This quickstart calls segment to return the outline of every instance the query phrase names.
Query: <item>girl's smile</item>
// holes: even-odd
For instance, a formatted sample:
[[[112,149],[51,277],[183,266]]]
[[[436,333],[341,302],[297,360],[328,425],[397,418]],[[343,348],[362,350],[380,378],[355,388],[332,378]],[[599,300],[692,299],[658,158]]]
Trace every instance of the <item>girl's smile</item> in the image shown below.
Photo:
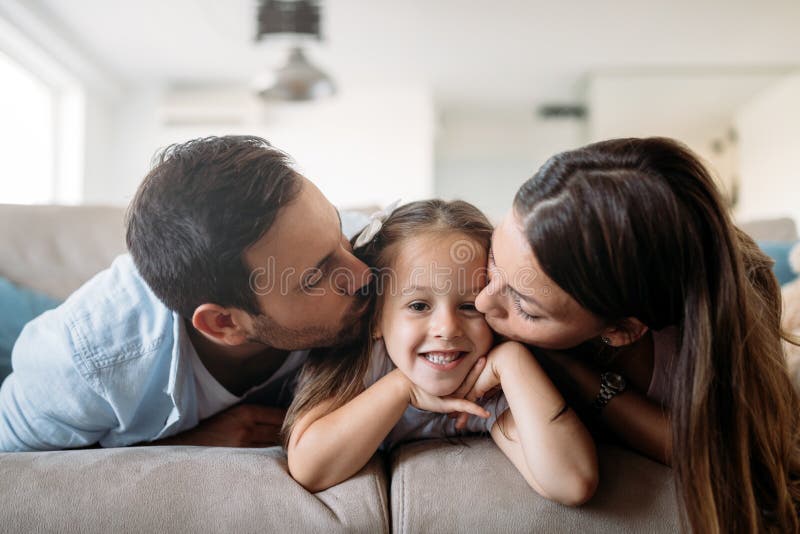
[[[460,351],[431,351],[419,353],[419,356],[423,358],[433,367],[438,370],[447,371],[453,369],[462,361],[463,357],[468,352]]]

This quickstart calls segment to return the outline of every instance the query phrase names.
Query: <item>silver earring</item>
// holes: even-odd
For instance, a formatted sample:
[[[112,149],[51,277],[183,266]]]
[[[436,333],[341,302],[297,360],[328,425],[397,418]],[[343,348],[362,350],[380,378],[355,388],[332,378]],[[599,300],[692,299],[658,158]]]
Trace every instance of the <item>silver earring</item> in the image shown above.
[[[601,336],[601,341],[605,344],[607,345],[611,345],[611,339],[605,336]]]

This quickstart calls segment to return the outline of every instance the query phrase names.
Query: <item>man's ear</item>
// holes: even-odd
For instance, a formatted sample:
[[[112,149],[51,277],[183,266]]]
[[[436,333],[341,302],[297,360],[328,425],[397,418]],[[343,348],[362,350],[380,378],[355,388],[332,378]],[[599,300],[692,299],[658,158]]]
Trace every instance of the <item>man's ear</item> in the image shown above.
[[[242,312],[210,303],[204,303],[196,308],[192,317],[192,326],[205,336],[215,342],[233,346],[242,344],[249,341],[243,321]]]
[[[605,338],[609,346],[620,347],[632,344],[639,340],[648,330],[648,327],[638,319],[632,317],[621,320],[615,327],[608,328],[601,334],[601,338]]]

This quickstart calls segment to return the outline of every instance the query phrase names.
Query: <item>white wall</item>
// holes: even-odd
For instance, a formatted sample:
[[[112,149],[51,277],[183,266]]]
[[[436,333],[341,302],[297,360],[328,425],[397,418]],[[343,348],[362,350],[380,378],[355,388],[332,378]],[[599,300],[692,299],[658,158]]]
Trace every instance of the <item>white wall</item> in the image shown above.
[[[588,88],[589,122],[589,137],[592,142],[617,137],[630,137],[664,136],[675,138],[686,144],[704,159],[717,179],[724,193],[730,194],[734,183],[739,177],[739,148],[734,125],[736,112],[760,91],[779,80],[784,75],[776,72],[718,72],[704,71],[596,73],[590,76]]]
[[[431,93],[424,86],[348,87],[347,91],[331,99],[310,103],[278,103],[266,105],[253,96],[247,88],[185,89],[140,88],[131,92],[131,97],[117,111],[113,119],[115,134],[100,150],[108,148],[113,156],[110,165],[113,180],[87,183],[86,197],[94,201],[118,204],[127,203],[150,166],[151,159],[157,150],[169,144],[207,135],[250,134],[262,136],[291,155],[299,170],[317,184],[334,204],[344,207],[385,205],[399,197],[406,201],[432,196],[433,192],[433,161],[434,111]]]
[[[738,212],[740,219],[750,219],[785,215],[793,217],[796,222],[800,222],[800,72],[783,80],[765,90],[740,110],[736,117],[736,124],[739,135],[739,156],[742,181],[741,202]]]
[[[156,139],[158,123],[158,108],[163,91],[158,85],[147,86],[128,87],[120,99],[120,103],[97,117],[97,129],[101,130],[104,123],[110,125],[108,135],[95,137],[94,142],[89,145],[90,154],[98,161],[105,160],[107,170],[104,176],[92,173],[86,175],[84,197],[86,203],[95,204],[128,205],[138,185],[150,168],[151,159],[159,145]]]
[[[531,108],[514,108],[502,110],[492,109],[449,110],[442,113],[436,147],[436,195],[446,199],[461,199],[471,202],[484,211],[496,223],[509,209],[516,191],[549,157],[558,152],[580,146],[585,143],[585,122],[567,119],[543,120],[535,117]]]

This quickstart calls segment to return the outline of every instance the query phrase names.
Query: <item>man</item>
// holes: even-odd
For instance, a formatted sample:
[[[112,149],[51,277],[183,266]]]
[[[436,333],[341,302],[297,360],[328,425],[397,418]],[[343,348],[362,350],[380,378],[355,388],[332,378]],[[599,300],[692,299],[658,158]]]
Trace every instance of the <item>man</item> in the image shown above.
[[[112,447],[143,443],[243,446],[267,446],[277,443],[284,410],[290,401],[292,380],[310,349],[346,341],[356,337],[366,305],[357,294],[369,281],[369,268],[353,256],[339,213],[312,183],[291,168],[288,156],[256,137],[233,136],[195,140],[166,149],[141,185],[127,212],[127,255],[118,257],[109,269],[95,276],[60,306],[26,325],[11,355],[14,370],[0,388],[0,450],[41,450],[99,446]],[[260,404],[239,404],[245,397]]]

